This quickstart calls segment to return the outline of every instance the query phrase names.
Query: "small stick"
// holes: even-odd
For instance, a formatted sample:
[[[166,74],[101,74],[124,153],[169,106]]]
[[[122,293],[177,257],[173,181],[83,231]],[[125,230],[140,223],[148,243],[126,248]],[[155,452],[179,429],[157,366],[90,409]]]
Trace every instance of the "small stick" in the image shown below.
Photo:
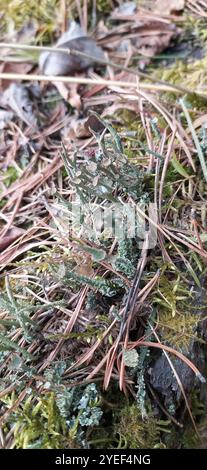
[[[37,46],[20,44],[6,43],[0,43],[0,48],[20,49],[21,50],[36,51],[40,52],[43,51],[61,53],[87,58],[93,60],[94,62],[113,67],[119,70],[128,72],[138,77],[144,78],[162,85],[171,87],[171,89],[184,93],[193,94],[197,93],[196,91],[190,90],[180,85],[170,84],[162,80],[159,80],[155,77],[143,72],[135,70],[107,60],[98,58],[84,52],[73,49],[60,47],[42,46]]]
[[[146,83],[141,84],[137,82],[127,82],[115,80],[108,80],[100,78],[98,79],[93,79],[82,77],[55,76],[51,75],[26,74],[6,73],[0,73],[0,80],[11,80],[34,81],[40,81],[74,83],[78,84],[87,85],[87,84],[92,85],[102,85],[110,87],[114,86],[126,88],[140,88],[154,90],[170,91],[172,92],[174,91],[173,86],[169,85],[166,86],[162,85],[154,85]]]

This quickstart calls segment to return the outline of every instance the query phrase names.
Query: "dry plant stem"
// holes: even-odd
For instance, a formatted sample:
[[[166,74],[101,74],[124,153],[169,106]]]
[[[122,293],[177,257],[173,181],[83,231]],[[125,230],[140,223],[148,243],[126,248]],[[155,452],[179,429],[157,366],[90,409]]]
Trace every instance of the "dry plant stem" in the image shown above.
[[[9,263],[21,255],[29,250],[32,250],[33,248],[47,245],[48,246],[54,246],[54,241],[49,241],[43,240],[40,242],[26,243],[19,247],[18,246],[13,244],[6,250],[2,254],[0,257],[0,271],[4,270],[8,263]],[[19,239],[18,242],[19,244]]]
[[[143,97],[140,97],[139,100],[140,116],[143,127],[144,128],[147,141],[147,144],[150,150],[154,150],[153,141],[152,136],[150,132],[150,127],[149,127],[147,118],[144,112],[144,108],[143,103],[144,105],[144,101]],[[150,156],[150,159],[148,167],[148,171],[151,171],[153,167],[153,156]],[[165,129],[164,134],[166,131]]]
[[[0,234],[0,241],[3,238],[12,225],[14,221],[16,214],[17,214],[20,207],[20,204],[22,200],[23,192],[22,194],[21,190],[19,196],[15,205],[15,207],[12,214],[11,215],[10,219]]]
[[[187,142],[189,138],[187,134],[179,122],[174,118],[172,116],[166,108],[153,97],[151,95],[147,94],[140,89],[139,91],[138,89],[138,95],[140,95],[145,98],[145,100],[150,102],[155,108],[156,109],[163,115],[165,119],[172,131],[173,133],[176,125],[176,136],[180,142],[193,169],[195,173],[196,172],[196,168],[190,152],[188,146],[184,140],[184,136]]]
[[[154,194],[154,204],[159,207],[158,214],[158,222],[161,223],[162,217],[161,209],[162,205],[162,192],[159,188],[160,184],[161,186],[160,179],[160,170],[161,164],[160,159],[157,159],[156,164],[155,173]],[[167,251],[165,246],[163,234],[160,232],[158,232],[158,241],[161,249],[162,255],[164,262],[168,262],[169,263],[174,264]],[[164,147],[166,139],[166,131],[165,129],[160,145],[159,149],[159,153],[161,156],[164,152]],[[159,191],[159,198],[158,195],[158,189]],[[164,161],[164,165],[165,167],[165,163]]]
[[[161,233],[166,237],[179,253],[183,260],[184,259],[185,259],[180,252],[180,251],[172,240],[171,236],[172,237],[176,239],[182,244],[186,245],[188,248],[192,249],[202,256],[206,258],[207,258],[207,252],[202,252],[199,247],[198,245],[188,243],[183,239],[176,237],[173,233],[166,229],[166,227],[157,223],[152,219],[145,214],[139,207],[137,207],[137,211],[141,216],[142,217],[148,221]]]
[[[129,295],[129,305],[130,313],[132,316],[134,309],[135,303],[137,299],[137,295],[141,278],[141,277],[146,263],[148,250],[149,245],[148,234],[147,235],[145,241],[143,244],[143,247],[140,259],[139,260],[137,268],[137,274],[133,283],[133,285],[131,289],[131,295]],[[124,330],[125,325],[124,324],[126,320],[127,316],[127,305],[126,308],[125,314],[123,317],[122,324],[120,330],[121,334]]]
[[[87,353],[81,356],[79,360],[65,371],[65,375],[68,375],[73,369],[78,367],[88,361],[92,358],[95,351],[100,345],[100,344],[109,334],[112,330],[115,325],[116,325],[117,321],[115,318],[107,329],[102,336],[102,338],[98,339],[96,342],[90,349]],[[154,285],[158,278],[158,274],[156,274],[149,282],[138,294],[138,299],[139,299],[141,303],[146,297],[149,293],[151,289]],[[87,378],[87,380],[91,380],[91,378],[95,376],[105,363],[107,360],[112,351],[117,340],[116,338],[115,342],[99,364],[93,370]],[[123,308],[119,313],[120,316],[124,314],[125,308]]]
[[[162,197],[165,179],[167,171],[168,165],[172,156],[172,155],[174,140],[176,133],[177,129],[175,124],[172,134],[168,147],[167,152],[167,154],[165,158],[162,172],[161,176],[159,192],[159,219],[161,223],[161,217],[162,201],[163,197]]]
[[[40,46],[36,46],[20,44],[4,43],[0,43],[0,48],[5,48],[26,50],[42,52],[41,51],[61,53],[87,58],[92,60],[97,63],[110,66],[119,70],[127,72],[141,78],[147,79],[151,81],[151,82],[155,82],[161,85],[169,86],[173,89],[182,93],[197,93],[184,87],[178,85],[170,84],[166,82],[151,76],[146,73],[128,68],[110,61],[102,59],[98,59],[88,54],[74,49],[57,47]]]
[[[13,392],[14,389],[15,391],[16,386],[17,385],[13,384],[9,386],[8,387],[1,391],[0,392],[0,399],[6,395],[7,395]]]
[[[63,335],[66,335],[70,333],[77,319],[86,296],[89,287],[85,287],[82,291],[80,297],[80,298],[71,318],[70,319],[64,332]],[[63,338],[61,339],[60,339],[57,345],[41,367],[40,368],[38,372],[40,372],[50,365],[57,355],[61,347],[64,343],[65,339]]]
[[[152,279],[146,284],[142,290],[142,295],[139,301],[139,304],[137,312],[138,313],[141,306],[144,302],[155,285],[158,281],[160,273],[159,274],[159,270]],[[128,318],[126,328],[126,332],[124,342],[124,349],[127,350],[128,346],[129,334],[130,326],[133,313],[133,309],[134,307],[132,305],[132,309]],[[124,375],[125,365],[124,361],[123,356],[123,354],[121,358],[120,373],[120,381],[119,379],[120,390],[124,389],[124,382],[125,378]],[[142,339],[148,339],[146,337]]]
[[[197,152],[200,162],[204,177],[207,183],[207,164],[205,160],[205,156],[204,155],[195,130],[192,122],[191,119],[190,115],[183,99],[180,99],[180,103],[182,107],[184,113],[190,130],[194,141]]]
[[[23,400],[27,394],[27,392],[28,388],[27,388],[20,393],[20,394],[18,398],[12,406],[4,413],[0,419],[0,426],[4,424],[10,414],[15,411],[15,410]],[[28,383],[28,387],[29,387],[31,386],[32,382],[32,380]]]
[[[172,204],[175,199],[177,194],[180,190],[182,186],[182,182],[181,182],[171,198],[168,203],[168,207],[164,217],[164,219],[163,224],[164,226],[167,221],[168,215],[172,206]]]
[[[94,353],[101,343],[109,334],[115,325],[117,321],[116,318],[107,329],[102,336],[102,338],[97,340],[95,344],[91,347],[89,351],[81,356],[80,359],[77,360],[76,363],[71,366],[65,371],[65,375],[66,375],[71,372],[74,368],[76,368],[80,366],[91,359],[92,358]],[[94,368],[93,372],[93,374],[95,370]],[[105,359],[106,355],[104,358]]]
[[[0,429],[0,447],[2,450],[5,446],[4,435],[2,429]]]
[[[195,237],[197,238],[199,246],[201,250],[204,250],[204,247],[199,233],[198,228],[199,224],[197,222],[195,214],[193,214],[192,217],[192,222],[194,229]]]
[[[190,244],[189,242],[187,238],[187,237],[183,238],[183,239],[177,236],[163,225],[162,225],[166,238],[168,238],[167,235],[168,234],[173,238],[177,240],[180,243],[186,245],[189,249],[194,251],[198,253],[201,256],[205,258],[207,258],[207,252],[202,250],[201,249],[199,246],[190,240]],[[171,242],[172,244],[172,239]],[[182,235],[181,233],[180,235]],[[184,237],[184,235],[182,236]]]
[[[126,329],[126,333],[124,343],[124,349],[127,349],[128,340],[131,321],[133,314],[136,301],[141,278],[146,262],[148,249],[149,241],[147,236],[143,245],[141,256],[138,263],[137,270],[137,274],[134,281],[130,292],[128,298],[124,314],[122,319],[119,336],[118,337],[118,345],[121,340],[125,329]],[[120,378],[119,382],[120,390],[124,390],[124,375],[125,365],[124,361],[123,354],[121,358],[120,373]],[[114,356],[115,350],[113,354]]]
[[[80,2],[80,0],[75,0],[75,2],[79,18],[79,21],[82,28],[84,28],[83,18],[83,14]]]
[[[160,178],[160,171],[161,163],[160,159],[157,158],[155,168],[154,187],[154,203],[160,207],[161,207],[161,203],[159,199],[158,201],[158,193]],[[161,156],[162,154],[163,156],[165,147],[166,139],[166,129],[165,129],[162,136],[158,151]],[[161,213],[158,212],[158,218],[159,224],[161,221]],[[159,200],[159,204],[158,202]]]
[[[123,334],[123,332],[120,328],[120,332],[114,343],[110,349],[107,356],[107,363],[105,372],[104,385],[104,389],[108,388],[113,369],[116,356],[116,352],[118,347],[121,343],[121,339]],[[137,295],[137,301],[139,298],[140,304],[145,300],[152,288],[153,288],[159,277],[159,271]],[[122,360],[119,380],[120,390],[124,389],[124,364]],[[128,330],[131,319],[131,316],[129,316],[126,323],[125,319],[125,324],[124,331],[127,327],[126,337],[125,337],[127,345],[128,341]],[[123,315],[125,315],[127,311],[127,304],[124,310]]]
[[[167,85],[152,84],[135,82],[127,82],[115,80],[108,80],[100,78],[98,79],[93,79],[81,77],[74,77],[45,75],[29,74],[4,73],[0,73],[0,80],[9,80],[32,81],[57,82],[60,82],[74,84],[74,83],[82,85],[102,85],[106,87],[113,87],[117,86],[127,88],[131,88],[140,89],[138,88],[146,89],[152,91],[164,91],[173,92],[174,90],[173,86],[167,84]]]

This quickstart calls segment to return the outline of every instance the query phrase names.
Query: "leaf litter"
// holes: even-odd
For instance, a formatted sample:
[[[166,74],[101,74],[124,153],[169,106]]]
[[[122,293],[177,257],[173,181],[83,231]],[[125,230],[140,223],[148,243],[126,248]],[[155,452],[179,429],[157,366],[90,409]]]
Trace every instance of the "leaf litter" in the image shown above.
[[[182,427],[181,447],[190,447],[194,435],[194,446],[205,445],[200,440],[200,418],[196,409],[207,406],[202,397],[204,393],[206,305],[206,189],[205,160],[206,156],[205,105],[195,94],[196,104],[192,105],[192,94],[181,92],[185,101],[177,98],[178,90],[170,91],[156,83],[156,71],[169,71],[162,59],[154,64],[153,60],[182,39],[189,12],[202,24],[206,17],[206,11],[202,1],[196,7],[192,1],[166,3],[160,0],[152,10],[150,1],[143,7],[138,7],[135,2],[125,2],[104,14],[97,5],[95,25],[91,26],[90,5],[75,2],[74,18],[68,23],[70,9],[67,2],[61,2],[60,24],[51,26],[52,14],[51,10],[40,42],[49,50],[39,50],[39,67],[36,50],[25,50],[25,62],[17,49],[12,49],[11,62],[3,61],[2,73],[11,70],[28,74],[27,82],[2,80],[0,103],[1,108],[0,207],[0,286],[2,293],[0,301],[0,343],[2,447],[70,447],[99,446],[99,439],[109,447],[120,447],[117,430],[131,414],[125,411],[136,406],[140,429],[145,425],[145,447],[161,445],[166,448],[175,446],[174,441]],[[142,247],[137,234],[130,238],[109,235],[95,226],[93,208],[115,208],[117,203],[139,205],[139,219],[152,224],[157,231],[157,245],[151,249],[146,238]],[[22,22],[19,33],[13,24],[13,35],[21,43],[39,44],[41,26],[34,9],[35,27]],[[80,203],[89,205],[80,225],[73,219],[72,204],[77,195]],[[41,436],[44,418],[39,411],[40,405],[55,424],[56,438],[52,437],[49,429]],[[126,447],[141,445],[140,435],[130,436],[130,421],[127,420]],[[156,202],[159,209],[156,221],[141,208],[149,202]],[[53,80],[60,75],[72,76],[75,81],[73,85]],[[146,77],[137,79],[137,88],[130,87],[136,71],[146,71]],[[114,419],[110,418],[109,428],[103,423],[111,406],[115,407]],[[76,83],[76,78],[92,77],[93,85]],[[5,28],[5,9],[3,43],[11,42],[11,33]],[[97,81],[102,78],[119,83],[110,87]],[[38,73],[48,77],[48,82],[38,83]],[[36,73],[36,83],[29,80],[34,68]],[[147,80],[147,74],[155,76],[153,83]],[[70,50],[72,54],[56,51],[61,48]],[[127,89],[122,86],[122,80],[129,83]],[[31,407],[36,407],[36,422]],[[116,405],[120,398],[123,411]],[[144,92],[141,84],[150,86]],[[49,41],[47,27],[52,31]],[[186,412],[180,410],[185,402]],[[150,423],[153,418],[155,431]]]

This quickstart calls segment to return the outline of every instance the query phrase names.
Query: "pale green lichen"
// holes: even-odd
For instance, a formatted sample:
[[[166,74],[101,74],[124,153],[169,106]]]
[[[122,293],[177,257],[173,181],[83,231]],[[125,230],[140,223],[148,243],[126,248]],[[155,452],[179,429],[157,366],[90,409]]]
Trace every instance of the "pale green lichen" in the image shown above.
[[[139,356],[136,349],[132,349],[130,350],[124,350],[123,352],[123,356],[124,362],[127,367],[133,368],[137,367],[139,359]]]

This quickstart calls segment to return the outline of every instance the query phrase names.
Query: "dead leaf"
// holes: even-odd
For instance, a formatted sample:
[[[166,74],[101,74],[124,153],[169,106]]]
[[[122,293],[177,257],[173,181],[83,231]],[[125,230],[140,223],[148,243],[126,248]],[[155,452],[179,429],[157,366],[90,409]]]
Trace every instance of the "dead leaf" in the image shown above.
[[[65,138],[68,138],[72,140],[86,138],[92,135],[90,131],[86,129],[85,123],[86,123],[88,119],[86,118],[83,119],[72,119],[70,123],[69,128],[65,128],[63,134]]]
[[[12,62],[12,60],[11,58],[11,62],[5,62],[0,65],[0,69],[1,73],[11,73],[24,74],[28,74],[31,70],[33,66],[32,64],[23,62],[17,62],[19,63]],[[13,80],[5,80],[1,79],[1,90],[4,91],[8,88],[9,88],[10,84],[13,83]],[[7,52],[6,56],[8,59],[8,49]]]
[[[13,83],[5,91],[2,96],[1,103],[4,106],[9,106],[16,115],[21,119],[29,126],[36,127],[37,121],[34,112],[34,105],[32,100],[30,97],[29,91],[27,87],[21,84]]]
[[[16,32],[16,36],[15,41],[17,42],[26,44],[26,43],[30,44],[31,42],[31,38],[34,38],[38,28],[38,25],[36,21],[35,20],[30,18],[29,20],[25,22],[21,28]]]
[[[166,15],[173,13],[181,12],[184,9],[185,5],[185,0],[156,0],[155,5],[155,11],[158,12],[162,13]]]
[[[118,102],[111,105],[105,108],[103,113],[102,114],[103,118],[105,116],[112,116],[117,115],[117,112],[121,110],[122,111],[128,109],[126,110],[131,111],[134,113],[138,113],[139,111],[139,107],[137,102],[133,102],[127,101],[127,103],[125,102]]]
[[[142,68],[151,61],[149,59],[157,54],[159,54],[168,47],[172,41],[178,37],[181,31],[170,19],[165,21],[160,18],[153,19],[146,16],[143,17],[139,12],[126,16],[121,13],[115,13],[115,10],[111,16],[111,20],[116,20],[116,26],[107,32],[101,28],[97,30],[98,40],[99,44],[107,50],[109,54],[113,56],[113,61],[116,62],[122,60],[125,62],[126,58],[130,51],[132,57],[136,55],[141,55],[144,57],[138,60],[139,68]]]
[[[166,25],[162,25],[158,22],[154,22],[145,26],[145,29],[141,27],[139,32],[135,37],[131,39],[132,46],[136,48],[139,54],[141,54],[150,58],[155,56],[155,55],[159,54],[164,50],[170,45],[171,40],[176,38],[178,34],[178,30],[174,24]]]
[[[38,30],[38,22],[34,19],[25,20],[26,20],[24,23],[20,28],[21,29],[16,29],[15,21],[11,21],[9,25],[8,26],[5,41],[6,42],[18,43],[31,44],[31,39],[35,38],[35,36]]]
[[[124,15],[128,16],[129,15],[133,15],[136,11],[137,9],[137,5],[135,1],[128,1],[130,2],[125,2],[122,4],[118,6],[120,7],[115,8],[111,16],[111,17],[115,16],[119,16],[119,15],[123,16]]]
[[[69,100],[68,100],[70,105],[78,110],[80,110],[82,105],[81,100],[80,94],[78,93],[79,85],[80,84],[73,83],[75,84],[70,84],[70,91]]]
[[[90,115],[88,119],[86,120],[85,127],[90,133],[94,132],[95,134],[99,134],[103,132],[105,128],[105,127],[101,121],[94,115]]]
[[[79,86],[79,84],[66,84],[62,82],[58,82],[54,81],[56,82],[52,82],[56,87],[63,98],[66,101],[74,108],[78,110],[80,110],[82,105],[81,100],[81,98],[78,92]]]
[[[69,88],[66,83],[60,82],[55,82],[57,81],[53,82],[53,86],[54,84],[55,86],[58,90],[60,94],[66,102],[67,101],[69,100]]]
[[[13,119],[14,115],[12,112],[4,110],[0,110],[0,130],[4,129],[6,126],[8,122],[9,122]]]
[[[24,233],[25,233],[25,230],[22,229],[17,227],[11,227],[1,239],[0,237],[0,251],[2,251],[6,249],[8,247]]]
[[[52,75],[56,76],[61,75],[70,75],[85,70],[94,64],[95,60],[89,58],[71,55],[65,53],[51,52],[45,52],[40,55],[39,62],[40,71],[46,75]],[[82,52],[96,58],[97,60],[104,59],[104,54],[101,48],[97,46],[94,40],[86,35],[82,29],[77,23],[73,21],[68,31],[61,36],[56,45],[58,47],[72,49]]]
[[[207,114],[205,114],[201,116],[196,119],[193,123],[194,130],[195,129],[196,129],[200,127],[207,128]],[[188,134],[189,133],[191,132],[189,128],[187,130]]]

